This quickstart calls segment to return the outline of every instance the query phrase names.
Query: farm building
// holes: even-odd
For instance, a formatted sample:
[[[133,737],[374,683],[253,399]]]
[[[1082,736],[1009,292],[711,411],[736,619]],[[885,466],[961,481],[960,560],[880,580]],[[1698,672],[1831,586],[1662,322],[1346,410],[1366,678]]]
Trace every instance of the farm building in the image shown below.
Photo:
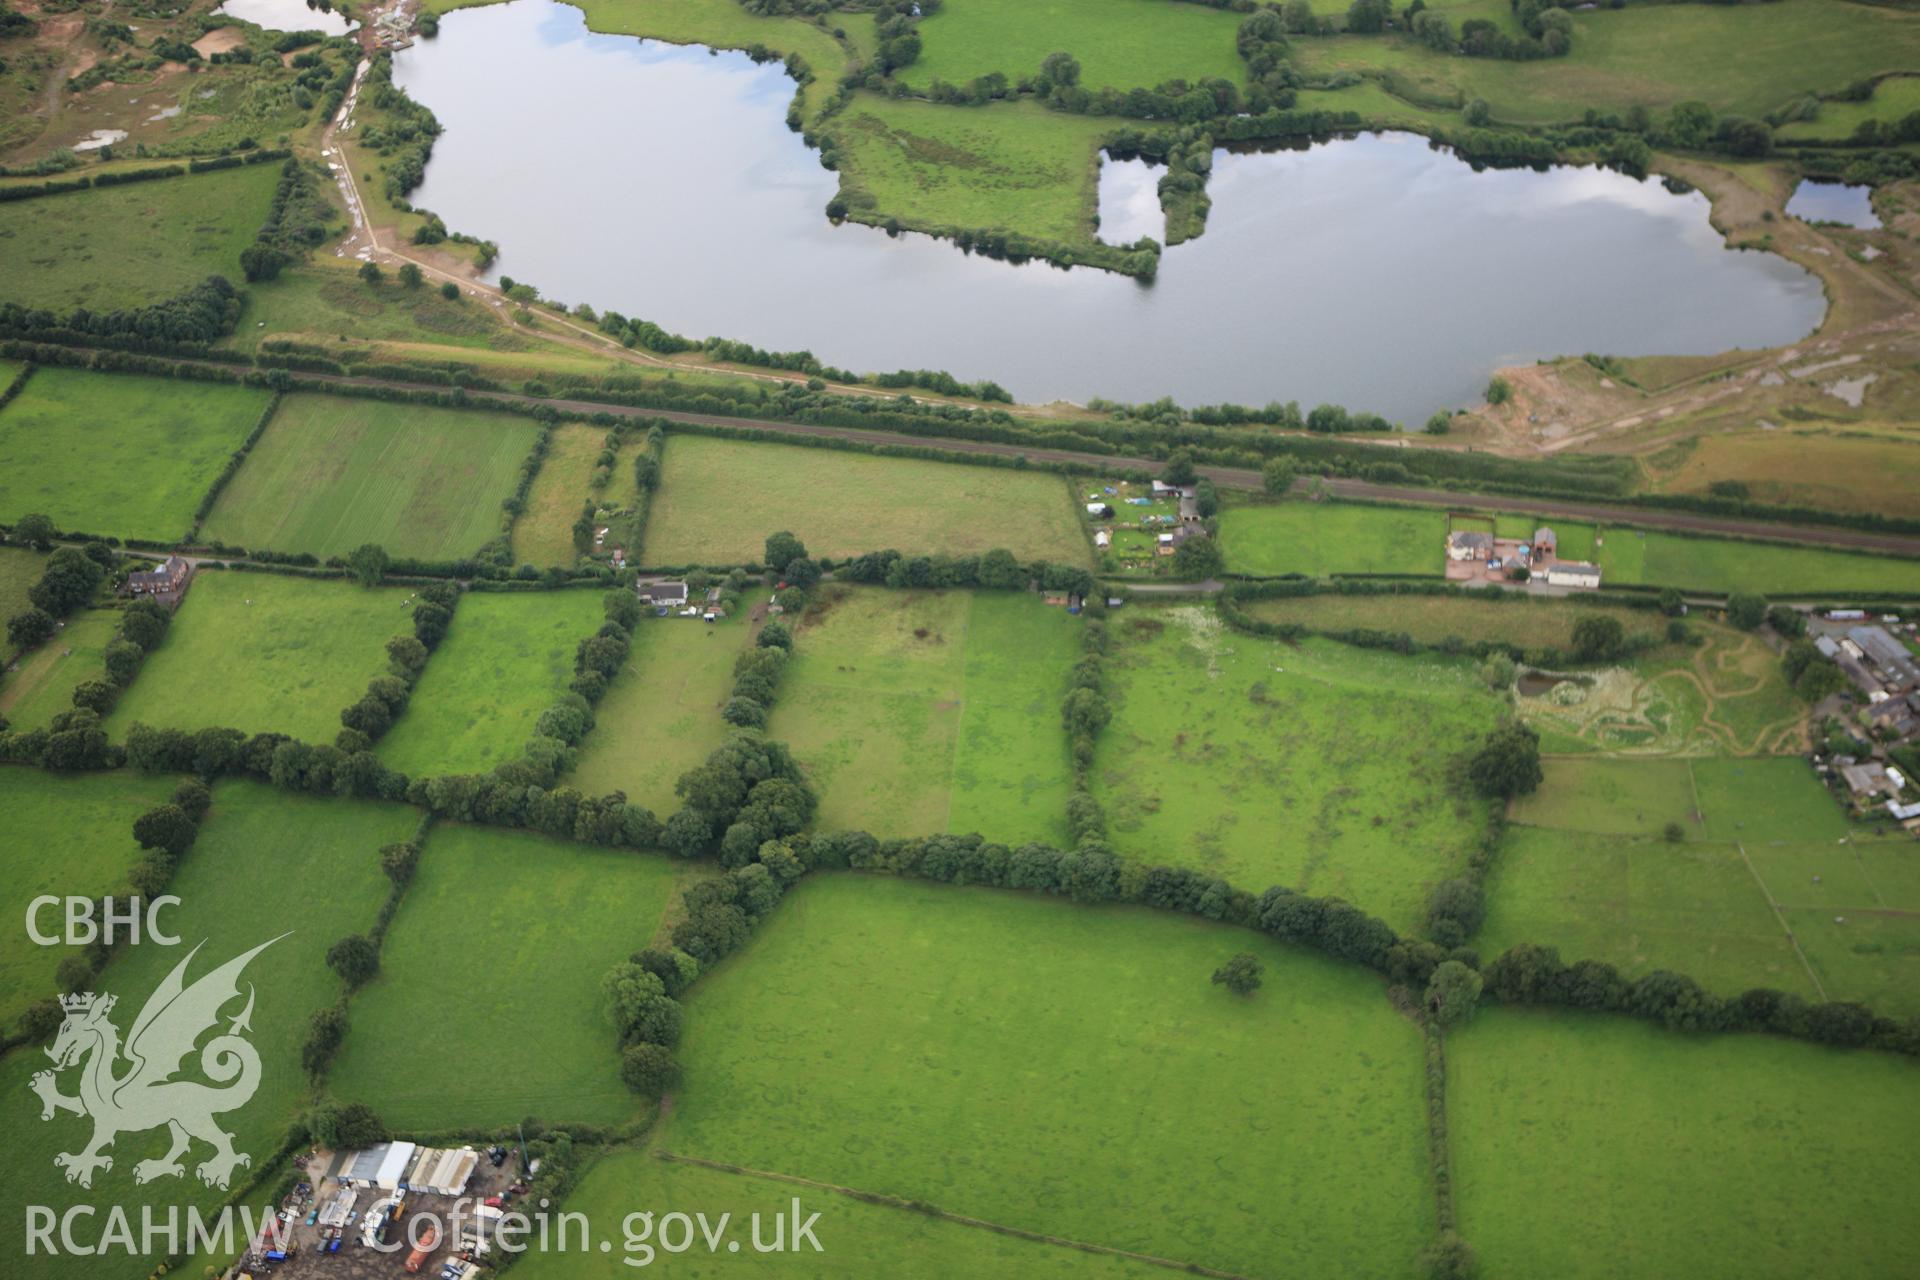
[[[350,1187],[368,1187],[391,1191],[399,1187],[418,1150],[417,1144],[409,1142],[388,1142],[361,1151],[336,1153],[324,1176]]]
[[[1535,530],[1531,543],[1533,556],[1551,564],[1557,557],[1557,535],[1550,527],[1542,526]]]
[[[1447,540],[1447,552],[1449,560],[1460,561],[1484,561],[1490,558],[1494,549],[1494,540],[1491,534],[1479,531],[1463,530],[1449,533]]]
[[[1854,646],[1882,672],[1890,689],[1903,690],[1920,686],[1920,666],[1902,643],[1881,626],[1862,626],[1850,627],[1848,635]]]
[[[1599,566],[1587,562],[1575,561],[1549,561],[1546,566],[1546,579],[1549,585],[1593,589],[1597,589],[1601,582],[1601,571]]]
[[[126,588],[130,594],[151,596],[165,603],[176,603],[191,575],[191,567],[188,561],[176,555],[170,555],[158,568],[131,572],[127,578]]]
[[[478,1163],[478,1152],[469,1146],[457,1149],[420,1148],[405,1176],[404,1185],[409,1189],[438,1195],[455,1196],[463,1193]]]

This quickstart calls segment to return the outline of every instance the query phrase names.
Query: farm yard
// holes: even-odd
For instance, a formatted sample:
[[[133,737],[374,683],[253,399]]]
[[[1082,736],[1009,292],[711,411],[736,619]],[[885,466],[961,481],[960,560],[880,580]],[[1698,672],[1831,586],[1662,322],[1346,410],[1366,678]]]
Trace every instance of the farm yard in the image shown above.
[[[1423,1054],[1418,1031],[1389,1008],[1372,976],[1202,922],[1121,908],[1083,908],[1031,896],[839,875],[802,887],[753,941],[690,996],[685,1044],[686,1081],[652,1146],[663,1151],[893,1195],[1014,1227],[1244,1274],[1268,1273],[1276,1249],[1315,1274],[1398,1274],[1432,1227],[1422,1108]],[[1275,980],[1246,1002],[1205,984],[1206,971],[1249,946],[1270,966]],[[1228,1152],[1242,1196],[1197,1196]],[[771,1105],[742,1109],[747,1096]]]
[[[204,571],[195,576],[164,643],[151,655],[104,725],[117,742],[134,723],[193,731],[208,727],[237,728],[247,733],[280,732],[309,741],[331,742],[340,725],[339,713],[362,696],[368,681],[388,670],[384,644],[394,635],[411,634],[410,593],[402,588],[366,589],[344,581],[308,579],[251,573]]]
[[[822,798],[818,821],[823,829],[860,829],[882,837],[942,832],[979,832],[995,842],[1065,841],[1065,805],[1072,770],[1058,709],[1078,642],[1078,619],[1029,595],[988,592],[904,592],[840,588],[825,590],[799,623],[795,656],[785,673],[768,733],[789,743]]]
[[[389,888],[377,855],[380,846],[409,837],[418,815],[406,806],[295,796],[259,783],[221,783],[198,841],[180,863],[169,889],[181,902],[165,921],[184,941],[180,948],[146,945],[122,948],[99,979],[103,990],[125,994],[119,1025],[130,1026],[143,1000],[196,943],[206,942],[189,971],[195,977],[259,944],[269,943],[245,971],[256,992],[249,1036],[261,1059],[258,1090],[246,1105],[220,1117],[239,1150],[263,1158],[276,1149],[309,1095],[299,1055],[313,1013],[338,998],[340,984],[323,959],[335,939],[371,928]],[[207,1215],[226,1193],[203,1184],[190,1167],[184,1177],[136,1185],[134,1169],[141,1159],[166,1153],[165,1133],[127,1132],[115,1144],[112,1169],[96,1175],[89,1190],[61,1179],[52,1158],[77,1144],[67,1125],[38,1123],[32,1111],[12,1131],[11,1158],[0,1171],[0,1250],[9,1258],[8,1275],[30,1280],[98,1277],[100,1260],[68,1254],[29,1256],[22,1233],[26,1205],[119,1204],[136,1216],[142,1207],[194,1206]],[[28,1077],[48,1062],[38,1051],[0,1058],[0,1086],[17,1099],[29,1098]]]
[[[271,393],[253,388],[56,368],[38,368],[0,415],[0,520],[13,521],[29,513],[47,514],[61,530],[167,542],[186,535],[199,503],[271,400]],[[74,459],[85,458],[85,468],[75,471]]]
[[[1135,861],[1191,867],[1255,892],[1277,883],[1307,893],[1339,896],[1403,929],[1419,917],[1427,886],[1453,875],[1485,826],[1486,807],[1457,780],[1456,765],[1496,720],[1497,703],[1465,660],[1360,650],[1318,639],[1291,646],[1232,632],[1206,607],[1128,608],[1113,619],[1114,719],[1099,741],[1094,768],[1094,791],[1106,807],[1114,850]]]
[[[1088,552],[1060,478],[1039,473],[786,445],[751,443],[693,435],[673,435],[667,444],[662,484],[653,499],[645,535],[644,560],[649,566],[758,564],[766,535],[785,529],[795,533],[816,557],[844,558],[889,548],[911,555],[939,552],[959,556],[1005,547],[1023,561],[1042,559],[1083,565]]]
[[[501,532],[501,503],[512,494],[519,470],[533,446],[539,429],[528,419],[500,414],[299,393],[284,399],[268,428],[218,500],[202,529],[204,538],[232,546],[341,557],[364,543],[378,543],[394,556],[444,562],[470,557]]]
[[[379,745],[379,755],[390,766],[415,776],[484,772],[517,755],[534,732],[539,715],[567,695],[577,644],[593,634],[603,620],[601,592],[575,590],[562,592],[470,592],[459,601],[449,632],[418,681],[407,708]]]
[[[617,1040],[600,988],[602,974],[648,942],[667,903],[675,872],[663,856],[592,848],[524,833],[445,825],[434,828],[382,951],[382,973],[355,995],[350,1010],[352,1028],[330,1075],[331,1089],[344,1100],[372,1102],[391,1125],[424,1132],[493,1128],[535,1113],[554,1123],[617,1125],[635,1118],[638,1101],[620,1079]],[[465,1059],[444,1037],[424,1032],[448,1009],[466,1009],[458,1035],[488,1046],[485,1056]],[[449,963],[449,940],[470,941],[477,964]]]
[[[1448,1113],[1460,1231],[1473,1242],[1488,1276],[1616,1276],[1626,1264],[1634,1274],[1712,1277],[1792,1276],[1817,1256],[1822,1275],[1878,1278],[1910,1269],[1915,1247],[1905,1206],[1920,1168],[1913,1137],[1920,1081],[1911,1064],[1888,1055],[1851,1053],[1769,1037],[1686,1035],[1623,1019],[1554,1012],[1490,1010],[1448,1040]]]

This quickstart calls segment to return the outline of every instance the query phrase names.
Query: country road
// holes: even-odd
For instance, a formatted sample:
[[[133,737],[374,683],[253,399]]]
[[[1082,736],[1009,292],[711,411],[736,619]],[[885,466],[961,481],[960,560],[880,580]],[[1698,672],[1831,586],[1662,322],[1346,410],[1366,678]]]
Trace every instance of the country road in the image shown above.
[[[1642,528],[1742,537],[1796,544],[1872,551],[1920,558],[1920,537],[1823,526],[1798,525],[1562,499],[1512,497],[1333,478],[1319,481],[1330,495],[1345,498],[1443,507],[1471,505],[1475,510],[1526,514],[1545,519],[1573,519],[1631,524]],[[622,417],[650,418],[782,435],[867,441],[876,444],[935,449],[953,453],[1027,458],[1031,461],[1074,465],[1095,473],[1119,470],[1158,472],[1164,462],[1153,458],[1105,455],[1000,442],[963,440],[848,427],[712,415],[609,404],[596,401],[505,392],[474,393],[508,403],[533,407],[544,405],[569,413],[607,413]],[[303,373],[302,378],[335,385],[384,386],[439,393],[446,387],[349,375]],[[1202,465],[1196,470],[1223,487],[1257,491],[1263,483],[1258,471]],[[1313,481],[1304,478],[1296,482],[1296,491],[1304,490]]]

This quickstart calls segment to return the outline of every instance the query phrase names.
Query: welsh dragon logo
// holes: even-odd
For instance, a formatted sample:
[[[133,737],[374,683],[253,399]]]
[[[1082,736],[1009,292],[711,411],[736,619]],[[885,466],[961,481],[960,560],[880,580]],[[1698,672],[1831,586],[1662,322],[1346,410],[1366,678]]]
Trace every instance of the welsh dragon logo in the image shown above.
[[[244,1008],[199,1050],[199,1069],[212,1085],[189,1079],[175,1079],[203,1033],[218,1024],[222,1008],[240,995],[238,976],[252,959],[278,939],[274,937],[187,985],[184,976],[200,945],[187,955],[148,998],[122,1044],[118,1030],[109,1018],[117,997],[87,993],[62,997],[66,1017],[48,1054],[55,1067],[35,1074],[30,1085],[43,1102],[42,1121],[62,1110],[94,1120],[93,1138],[77,1152],[56,1154],[54,1161],[70,1181],[89,1188],[96,1170],[111,1170],[112,1158],[105,1153],[118,1135],[166,1126],[172,1144],[164,1156],[140,1161],[133,1169],[136,1183],[184,1174],[182,1159],[195,1139],[214,1147],[212,1156],[197,1166],[196,1173],[209,1186],[226,1189],[236,1167],[250,1165],[251,1157],[233,1150],[232,1137],[215,1122],[216,1114],[238,1109],[252,1097],[260,1081],[259,1053],[241,1033],[249,1031],[255,993],[248,983]],[[56,1074],[79,1066],[78,1096],[60,1094]]]

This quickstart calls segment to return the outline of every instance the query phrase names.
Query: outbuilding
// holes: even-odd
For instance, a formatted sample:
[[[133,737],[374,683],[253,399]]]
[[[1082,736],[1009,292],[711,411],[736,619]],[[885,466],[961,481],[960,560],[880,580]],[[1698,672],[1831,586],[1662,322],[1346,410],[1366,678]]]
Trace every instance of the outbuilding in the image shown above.
[[[1550,561],[1546,567],[1546,579],[1549,585],[1589,589],[1597,589],[1601,582],[1601,571],[1598,566],[1588,562]]]

